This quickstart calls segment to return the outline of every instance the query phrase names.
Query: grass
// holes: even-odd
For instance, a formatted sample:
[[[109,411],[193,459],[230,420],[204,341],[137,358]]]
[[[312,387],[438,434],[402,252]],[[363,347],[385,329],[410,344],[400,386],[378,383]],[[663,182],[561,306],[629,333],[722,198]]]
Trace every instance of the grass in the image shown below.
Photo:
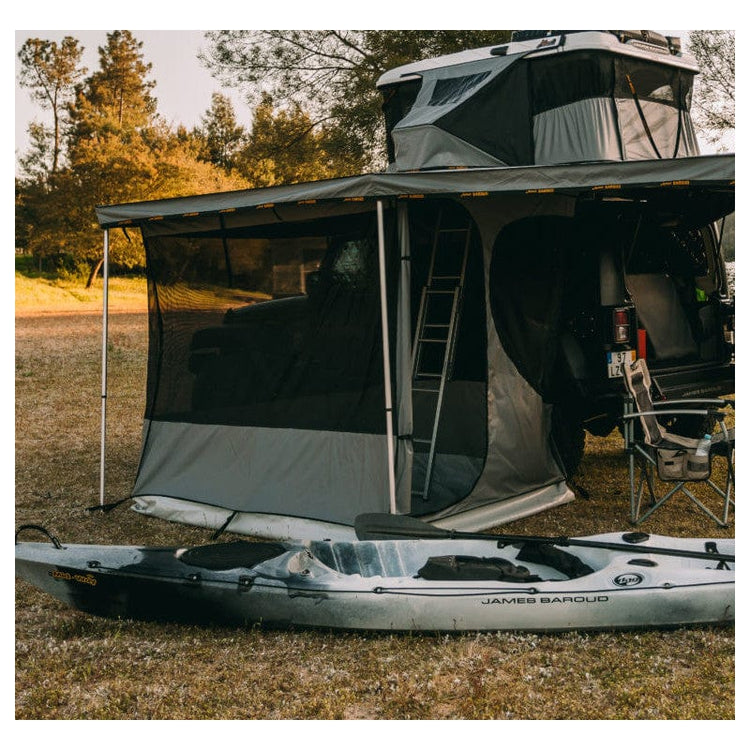
[[[87,289],[80,281],[29,277],[21,272],[16,272],[15,285],[15,305],[16,313],[25,315],[45,313],[93,312],[101,314],[103,303],[103,286],[101,277],[97,278],[91,288]],[[145,278],[113,277],[109,282],[110,309],[114,311],[128,310],[145,312],[147,309],[146,284]]]
[[[97,619],[71,609],[18,580],[16,584],[15,718],[26,719],[734,719],[734,628],[710,627],[623,633],[404,635],[195,627]],[[16,314],[16,523],[39,523],[67,542],[175,545],[208,543],[211,532],[142,517],[123,506],[105,515],[84,510],[98,501],[100,332],[98,312],[90,312],[87,301],[66,306],[56,315]],[[142,312],[124,312],[111,316],[107,501],[127,497],[138,461],[145,381],[146,317]],[[541,534],[581,534],[629,528],[625,463],[617,433],[605,439],[590,439],[578,481],[591,496],[504,527],[504,531]],[[677,536],[733,536],[733,528],[722,530],[679,499],[643,524],[646,531]]]

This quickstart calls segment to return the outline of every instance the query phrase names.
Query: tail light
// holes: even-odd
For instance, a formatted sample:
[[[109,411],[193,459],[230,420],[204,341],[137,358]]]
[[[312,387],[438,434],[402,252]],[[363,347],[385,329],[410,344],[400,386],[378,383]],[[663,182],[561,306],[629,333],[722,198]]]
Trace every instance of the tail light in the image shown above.
[[[613,339],[614,343],[628,343],[630,340],[630,317],[628,308],[615,308],[613,311]]]

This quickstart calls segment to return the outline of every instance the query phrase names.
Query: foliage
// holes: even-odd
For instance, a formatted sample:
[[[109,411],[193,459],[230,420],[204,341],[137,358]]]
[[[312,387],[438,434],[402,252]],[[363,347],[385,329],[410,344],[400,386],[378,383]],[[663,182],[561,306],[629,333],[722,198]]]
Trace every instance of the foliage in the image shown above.
[[[207,35],[211,47],[201,57],[209,69],[227,85],[240,87],[255,104],[269,93],[273,101],[285,101],[309,114],[312,128],[327,125],[326,140],[340,156],[343,165],[358,165],[379,168],[385,164],[385,142],[379,95],[375,85],[379,77],[387,70],[414,60],[503,42],[509,39],[509,31],[400,30],[372,31],[305,30],[299,31],[258,30],[254,31],[215,31]]]
[[[201,127],[195,129],[194,134],[200,145],[200,158],[217,166],[229,172],[236,166],[237,156],[246,138],[245,129],[237,122],[235,113],[230,98],[217,92],[212,95],[210,108],[202,118]]]
[[[350,158],[338,148],[336,137],[326,126],[316,128],[308,114],[297,104],[293,103],[286,107],[275,109],[270,95],[266,94],[256,108],[252,130],[247,139],[247,144],[238,156],[238,169],[254,187],[293,183],[333,177],[359,172],[362,165],[359,160]]]
[[[727,30],[695,30],[689,34],[689,49],[695,57],[701,73],[697,76],[693,106],[693,117],[698,129],[712,142],[717,143],[727,131],[734,131],[735,125],[735,32]]]
[[[23,175],[16,183],[16,247],[46,262],[47,269],[89,275],[89,282],[103,260],[103,242],[94,211],[94,206],[245,187],[247,182],[200,158],[194,139],[169,129],[157,114],[157,103],[153,95],[154,82],[149,79],[152,66],[143,60],[142,45],[129,31],[115,31],[106,35],[106,44],[99,48],[99,68],[84,80],[78,81],[66,105],[65,165],[57,168],[52,181],[47,169],[50,159],[49,132],[36,123],[31,126],[32,147],[21,160]],[[143,267],[145,260],[140,237],[111,232],[110,255],[113,266],[128,269]],[[69,70],[70,57],[58,60],[57,79]],[[50,49],[53,43],[30,40],[23,48]],[[79,49],[73,39],[68,47]],[[65,81],[75,77],[69,72]]]
[[[67,35],[58,46],[57,42],[33,38],[26,41],[18,54],[21,66],[19,80],[21,86],[30,89],[32,98],[44,108],[51,111],[53,120],[52,130],[44,135],[52,141],[51,154],[51,161],[47,166],[48,173],[54,175],[58,170],[62,145],[62,132],[65,122],[65,113],[78,81],[85,72],[80,63],[83,50],[78,41]],[[36,148],[39,153],[41,131],[37,129],[31,136],[36,136]],[[43,162],[36,161],[37,166]]]

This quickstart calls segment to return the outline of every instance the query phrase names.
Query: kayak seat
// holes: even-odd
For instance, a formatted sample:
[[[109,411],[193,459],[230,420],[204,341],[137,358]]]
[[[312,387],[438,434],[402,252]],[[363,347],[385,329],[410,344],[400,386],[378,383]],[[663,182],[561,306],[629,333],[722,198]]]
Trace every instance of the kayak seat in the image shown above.
[[[235,568],[251,568],[260,563],[278,556],[286,552],[287,548],[280,544],[265,542],[252,542],[241,540],[232,542],[213,544],[191,548],[178,553],[178,560],[187,565],[213,570],[227,570]]]

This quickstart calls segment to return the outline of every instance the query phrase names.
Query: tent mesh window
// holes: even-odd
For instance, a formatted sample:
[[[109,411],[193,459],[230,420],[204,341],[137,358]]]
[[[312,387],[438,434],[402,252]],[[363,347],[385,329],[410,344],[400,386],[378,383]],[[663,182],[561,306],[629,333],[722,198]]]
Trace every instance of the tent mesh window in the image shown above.
[[[530,124],[531,113],[529,109],[528,83],[528,66],[516,63],[510,66],[507,71],[476,87],[475,91],[437,121],[436,125],[509,165],[533,163],[533,142]]]
[[[429,103],[430,106],[438,106],[459,101],[472,89],[479,85],[490,74],[490,70],[484,72],[468,75],[437,80],[434,87]]]
[[[217,220],[214,229],[147,238],[151,294],[151,348],[149,356],[147,418],[160,421],[378,433],[385,432],[382,346],[376,224],[372,212],[311,221],[223,229]]]
[[[385,87],[382,91],[383,97],[382,109],[385,121],[388,159],[390,164],[395,160],[395,148],[392,137],[392,131],[396,124],[407,115],[413,106],[422,84],[422,79],[403,82],[397,85]]]

